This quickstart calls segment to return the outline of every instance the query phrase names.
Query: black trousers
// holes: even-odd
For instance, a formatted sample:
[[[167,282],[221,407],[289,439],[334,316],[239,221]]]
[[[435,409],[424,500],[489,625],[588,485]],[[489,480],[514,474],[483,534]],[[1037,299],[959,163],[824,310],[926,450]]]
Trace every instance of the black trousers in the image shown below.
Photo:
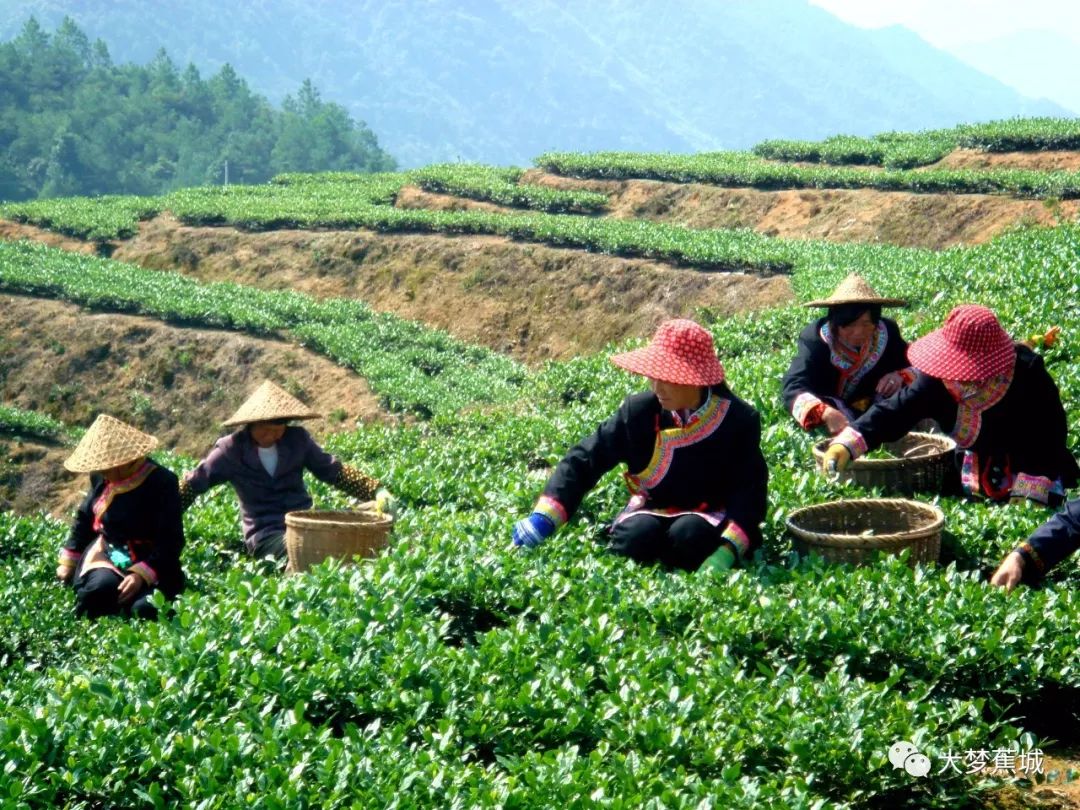
[[[613,526],[611,539],[608,549],[613,553],[631,558],[642,564],[660,564],[666,567],[691,571],[695,570],[718,549],[722,542],[721,530],[697,515],[686,515],[674,517],[663,517],[642,513],[625,518]]]
[[[114,571],[104,568],[96,568],[76,578],[73,586],[76,597],[76,615],[92,619],[108,615],[131,615],[145,619],[155,619],[158,611],[148,600],[154,589],[144,589],[132,603],[121,605],[118,600],[118,590],[123,578]]]

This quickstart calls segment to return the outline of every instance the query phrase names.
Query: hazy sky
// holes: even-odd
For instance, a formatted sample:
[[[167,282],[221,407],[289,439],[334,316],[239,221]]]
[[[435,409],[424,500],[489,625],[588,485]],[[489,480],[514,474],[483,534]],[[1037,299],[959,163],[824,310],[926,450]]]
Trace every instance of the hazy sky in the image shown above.
[[[864,27],[879,27],[892,24],[900,24],[916,32],[929,42],[943,48],[989,39],[1020,30],[1039,29],[1063,34],[1080,43],[1080,4],[1074,0],[810,0],[810,2],[851,23]]]

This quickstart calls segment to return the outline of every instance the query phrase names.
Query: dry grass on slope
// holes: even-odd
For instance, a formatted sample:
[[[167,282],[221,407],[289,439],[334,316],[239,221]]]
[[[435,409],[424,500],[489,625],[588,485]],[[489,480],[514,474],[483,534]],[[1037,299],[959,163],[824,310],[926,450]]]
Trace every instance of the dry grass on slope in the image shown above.
[[[993,195],[925,194],[844,189],[763,191],[750,188],[731,188],[695,183],[680,184],[646,180],[606,181],[582,180],[531,171],[522,180],[555,188],[596,190],[611,195],[611,216],[677,223],[696,228],[749,228],[770,236],[793,239],[823,239],[841,242],[881,243],[933,249],[985,242],[1018,223],[1054,225],[1065,219],[1075,219],[1080,211],[1080,201],[1044,202]]]
[[[175,327],[145,317],[88,312],[67,303],[16,296],[0,296],[6,326],[0,337],[0,375],[3,404],[44,413],[73,426],[87,426],[99,412],[107,412],[157,436],[165,447],[200,457],[222,432],[219,426],[263,379],[271,378],[308,402],[326,418],[305,423],[316,434],[353,427],[356,421],[390,421],[363,379],[324,357],[280,341],[253,338],[228,332]],[[37,507],[52,509],[65,500],[57,496],[71,478],[58,465],[69,451],[33,443],[26,447],[5,439],[5,458],[19,462],[21,477],[15,482],[0,476],[0,509],[32,510]]]

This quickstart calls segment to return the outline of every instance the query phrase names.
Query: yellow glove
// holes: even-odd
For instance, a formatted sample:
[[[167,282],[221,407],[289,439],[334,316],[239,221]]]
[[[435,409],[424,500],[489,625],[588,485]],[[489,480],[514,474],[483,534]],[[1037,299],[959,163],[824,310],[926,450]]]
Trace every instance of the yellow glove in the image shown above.
[[[378,513],[394,516],[397,508],[397,500],[386,488],[380,488],[375,496],[375,508]]]
[[[824,454],[822,462],[822,467],[825,472],[838,471],[845,469],[848,464],[851,460],[851,453],[844,444],[835,443],[830,445]]]

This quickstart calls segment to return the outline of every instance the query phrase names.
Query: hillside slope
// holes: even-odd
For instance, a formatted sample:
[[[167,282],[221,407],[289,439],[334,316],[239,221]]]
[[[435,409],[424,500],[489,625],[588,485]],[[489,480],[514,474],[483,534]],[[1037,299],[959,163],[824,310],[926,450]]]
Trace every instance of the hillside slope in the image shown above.
[[[917,567],[889,557],[855,568],[794,557],[785,524],[799,506],[868,495],[813,468],[812,443],[784,407],[778,385],[811,312],[798,304],[827,295],[851,269],[911,305],[890,310],[908,340],[927,334],[961,300],[987,303],[1016,338],[1062,325],[1061,340],[1038,348],[1069,414],[1068,448],[1080,448],[1080,343],[1076,337],[1080,224],[1025,228],[1027,214],[988,242],[936,250],[854,241],[769,237],[753,231],[685,228],[672,218],[720,225],[739,196],[776,207],[846,200],[813,227],[910,199],[952,219],[993,202],[1005,220],[1022,205],[1068,220],[1080,176],[1031,177],[1023,189],[991,171],[903,175],[905,191],[861,190],[886,175],[876,167],[843,175],[769,163],[763,175],[729,174],[738,189],[709,184],[701,163],[656,184],[664,156],[597,157],[589,168],[611,186],[606,196],[523,184],[519,173],[453,166],[395,175],[286,176],[264,186],[189,189],[157,199],[65,200],[1,208],[0,271],[5,314],[0,388],[30,410],[0,408],[0,494],[29,512],[55,497],[77,497],[79,477],[59,472],[70,428],[45,417],[51,412],[85,425],[88,406],[115,410],[184,447],[216,425],[241,379],[278,373],[325,411],[366,386],[330,360],[355,370],[400,418],[364,420],[354,431],[315,426],[327,449],[388,485],[400,503],[390,544],[377,559],[343,569],[336,562],[287,578],[242,555],[234,495],[224,486],[202,496],[184,513],[186,590],[161,622],[99,621],[90,640],[71,619],[72,595],[54,586],[56,555],[66,527],[48,516],[0,513],[0,699],[8,708],[0,735],[0,794],[31,806],[179,806],[535,807],[942,808],[1066,807],[1080,729],[1080,679],[1073,640],[1080,636],[1080,571],[1074,559],[1053,568],[1040,588],[990,591],[985,575],[1049,513],[1036,503],[990,504],[924,491],[945,516],[942,564]],[[740,571],[664,571],[604,552],[605,525],[628,500],[621,469],[603,476],[543,548],[511,547],[512,525],[531,510],[553,463],[646,382],[612,365],[606,349],[532,367],[336,295],[361,296],[419,317],[483,323],[496,305],[536,325],[516,353],[544,344],[544,324],[587,340],[629,317],[627,335],[646,336],[667,305],[691,307],[727,290],[736,311],[776,285],[778,305],[727,316],[694,311],[712,333],[732,390],[758,411],[769,483],[761,552]],[[890,745],[912,739],[932,767],[923,779],[889,765]],[[1012,754],[1024,777],[1036,752],[1046,783],[1006,789],[996,762]],[[345,507],[345,496],[311,481],[319,508]],[[196,459],[163,452],[158,459],[182,475]]]

